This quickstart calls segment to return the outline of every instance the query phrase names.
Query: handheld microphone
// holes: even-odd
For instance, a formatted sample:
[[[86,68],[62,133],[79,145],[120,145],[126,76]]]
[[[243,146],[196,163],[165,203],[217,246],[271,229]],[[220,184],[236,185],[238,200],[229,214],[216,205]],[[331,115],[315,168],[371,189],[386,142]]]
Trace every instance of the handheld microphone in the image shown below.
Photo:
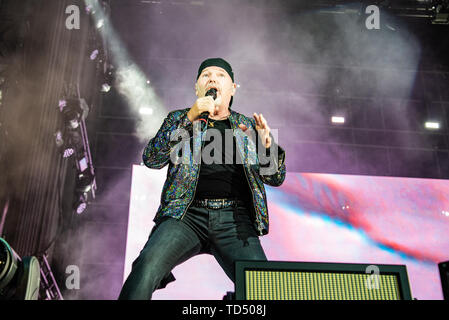
[[[217,98],[217,89],[213,88],[209,89],[206,93],[205,96],[212,96],[214,100]]]
[[[214,100],[217,98],[217,89],[213,88],[211,88],[206,92],[205,96],[212,96]],[[204,122],[207,123],[207,119],[209,114],[210,113],[206,111],[206,112],[201,113],[200,117],[199,115],[199,120]]]

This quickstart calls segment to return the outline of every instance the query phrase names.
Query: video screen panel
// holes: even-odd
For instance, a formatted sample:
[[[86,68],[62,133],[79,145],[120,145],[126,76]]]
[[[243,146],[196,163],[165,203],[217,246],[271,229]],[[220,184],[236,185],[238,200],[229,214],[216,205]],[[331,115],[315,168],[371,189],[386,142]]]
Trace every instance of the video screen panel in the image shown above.
[[[401,264],[406,265],[413,297],[419,299],[443,299],[437,262],[449,260],[449,192],[449,181],[444,180],[307,173],[288,172],[283,185],[277,188],[266,186],[270,223],[270,233],[260,238],[268,260],[281,261],[357,263],[376,264]],[[154,224],[153,219],[159,205],[162,186],[166,176],[166,169],[154,170],[134,164],[133,171],[125,264],[124,281],[130,272],[132,263],[143,247]],[[227,291],[234,291],[234,285],[223,272],[213,256],[203,254],[195,257],[175,268],[173,272],[177,280],[171,283],[164,289],[155,291],[152,299],[217,299],[221,300]]]

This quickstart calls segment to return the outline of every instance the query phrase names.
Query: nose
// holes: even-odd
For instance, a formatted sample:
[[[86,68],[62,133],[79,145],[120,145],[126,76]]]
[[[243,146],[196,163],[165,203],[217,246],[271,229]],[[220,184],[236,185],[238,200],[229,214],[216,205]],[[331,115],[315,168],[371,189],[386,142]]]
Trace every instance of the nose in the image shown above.
[[[208,87],[214,85],[212,86],[216,86],[218,82],[214,79],[209,79],[208,83],[207,84]]]
[[[215,83],[217,83],[217,78],[216,80],[215,76],[211,76],[208,83],[210,84]]]
[[[216,82],[218,78],[217,79],[217,75],[213,72],[212,72],[209,78],[209,81],[212,82]]]

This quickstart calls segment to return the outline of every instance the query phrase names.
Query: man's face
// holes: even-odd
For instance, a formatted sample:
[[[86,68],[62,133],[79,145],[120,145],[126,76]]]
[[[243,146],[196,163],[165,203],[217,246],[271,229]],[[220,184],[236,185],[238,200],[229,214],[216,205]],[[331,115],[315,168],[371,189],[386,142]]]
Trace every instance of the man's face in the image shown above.
[[[232,82],[230,75],[221,67],[212,66],[204,69],[200,75],[197,81],[196,86],[196,95],[199,97],[204,97],[206,93],[209,89],[213,88],[217,89],[217,97],[216,101],[220,101],[220,105],[228,106],[231,98],[235,92],[236,84]]]

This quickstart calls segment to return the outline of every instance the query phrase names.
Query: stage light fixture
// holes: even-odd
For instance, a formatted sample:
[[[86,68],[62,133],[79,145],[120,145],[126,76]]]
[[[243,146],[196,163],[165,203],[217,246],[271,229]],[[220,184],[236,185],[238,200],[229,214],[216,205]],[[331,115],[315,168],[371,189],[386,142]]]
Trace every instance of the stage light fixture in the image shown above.
[[[96,27],[97,29],[101,29],[104,25],[104,19],[101,19],[97,22]]]
[[[40,281],[40,267],[38,259],[34,256],[24,257],[22,260],[18,255],[3,238],[0,238],[0,300],[38,300]]]
[[[90,194],[93,199],[95,197],[95,193],[94,189],[96,188],[95,183],[95,177],[89,166],[87,159],[85,157],[77,162],[77,166],[78,170],[75,183],[75,201],[73,205],[73,210],[78,214],[82,214],[86,210],[88,203]]]
[[[79,125],[83,114],[83,111],[80,105],[80,100],[76,99],[68,99],[66,100],[60,100],[59,105],[59,106],[62,110],[65,125],[70,129],[74,129],[78,128]]]
[[[92,187],[92,184],[94,180],[94,175],[91,173],[89,169],[87,169],[81,172],[78,172],[76,180],[76,191],[79,193],[86,193],[90,191]]]
[[[78,167],[80,172],[83,172],[88,168],[88,164],[87,159],[88,158],[84,157],[78,161]]]
[[[94,199],[96,186],[95,181],[95,177],[85,157],[77,162],[77,166],[78,170],[75,183],[75,199],[73,205],[73,209],[76,214],[82,214],[86,209],[90,199]]]
[[[90,54],[90,60],[95,60],[97,57],[99,53],[99,51],[100,50],[96,49]]]
[[[84,212],[87,207],[87,204],[84,202],[83,202],[79,204],[76,211],[78,215],[79,214],[80,214]]]
[[[19,257],[4,239],[0,238],[0,294],[7,285],[8,285],[13,278],[18,268],[19,261]]]
[[[68,148],[64,150],[63,153],[63,158],[68,158],[73,155],[75,151],[74,150],[73,148]]]
[[[63,99],[59,100],[58,106],[62,114],[64,124],[64,128],[62,130],[58,130],[55,134],[55,142],[58,147],[63,147],[62,153],[64,158],[68,158],[75,153],[84,153],[84,144],[82,134],[83,128],[80,127],[89,112],[89,108],[84,99],[71,98],[69,99]]]
[[[64,159],[73,156],[75,161],[76,171],[75,179],[73,211],[79,214],[85,211],[90,199],[95,199],[96,184],[94,171],[85,121],[85,120],[90,109],[84,99],[78,98],[70,98],[59,101],[59,107],[63,116],[64,122],[64,128],[55,134],[57,141],[63,148],[62,152]]]
[[[74,150],[81,150],[83,147],[83,141],[81,135],[78,131],[74,130],[73,131],[69,131],[66,133],[67,137],[68,145],[74,148],[76,149]]]
[[[82,138],[80,134],[77,130],[73,130],[70,129],[66,130],[63,136],[59,130],[56,134],[56,143],[58,147],[64,146],[63,152],[63,158],[67,158],[71,156],[76,153],[76,151],[82,152],[83,148],[84,148]]]
[[[96,12],[93,7],[92,5],[87,5],[85,8],[86,13],[89,14],[94,15]]]
[[[87,206],[87,195],[85,194],[79,194],[79,196],[75,202],[73,208],[77,214],[81,214],[86,210]]]
[[[106,93],[110,91],[112,86],[113,86],[115,79],[115,70],[113,65],[106,63],[105,62],[104,69],[104,78],[102,86],[100,90],[101,92]]]
[[[74,129],[78,128],[80,121],[86,119],[89,112],[89,107],[84,99],[74,98],[67,99],[59,100],[59,108],[63,115],[65,123],[69,128]]]
[[[153,113],[153,109],[149,107],[142,107],[139,109],[139,113],[142,115],[152,115]]]
[[[432,8],[435,10],[435,15],[433,19],[432,20],[432,24],[449,24],[449,1],[445,0],[439,1],[441,2]]]
[[[341,124],[345,123],[345,118],[341,116],[332,116],[331,121],[332,123],[337,124]]]
[[[426,121],[428,122],[425,122],[425,128],[428,129],[435,130],[440,128],[440,126],[439,122],[430,121]]]
[[[101,92],[106,93],[110,91],[111,87],[109,84],[105,83],[102,85]]]

